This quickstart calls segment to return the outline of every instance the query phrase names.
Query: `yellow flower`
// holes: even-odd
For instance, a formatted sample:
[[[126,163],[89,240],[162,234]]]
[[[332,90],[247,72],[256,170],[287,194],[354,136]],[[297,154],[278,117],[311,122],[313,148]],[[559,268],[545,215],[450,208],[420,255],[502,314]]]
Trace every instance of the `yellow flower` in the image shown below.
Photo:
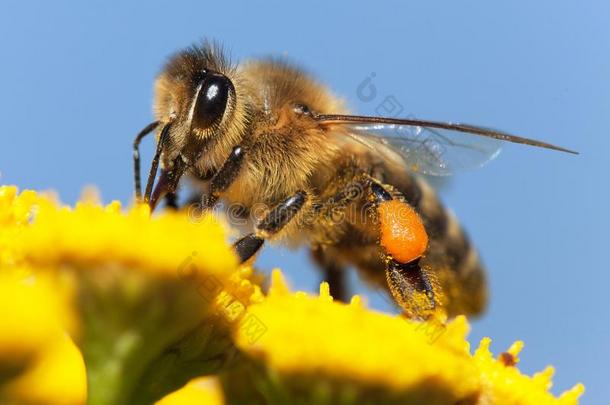
[[[272,287],[266,297],[259,290],[260,278],[250,267],[240,267],[226,237],[225,227],[210,215],[193,224],[182,212],[166,212],[151,217],[147,206],[137,206],[124,212],[116,201],[106,207],[89,200],[78,203],[74,208],[60,206],[51,199],[29,191],[18,194],[15,187],[0,187],[0,403],[32,404],[150,404],[160,399],[161,405],[210,403],[314,404],[574,404],[585,389],[580,384],[556,398],[550,392],[552,367],[531,377],[521,373],[516,367],[522,343],[518,342],[495,359],[489,350],[490,339],[484,339],[473,354],[466,338],[469,327],[464,316],[447,323],[439,315],[424,323],[366,309],[357,295],[349,305],[332,301],[327,283],[322,283],[319,296],[290,292],[277,270],[273,274]]]
[[[226,242],[225,228],[209,215],[196,224],[192,223],[183,215],[171,212],[151,218],[148,207],[144,205],[137,206],[124,214],[118,201],[104,207],[95,203],[81,202],[73,209],[51,205],[39,206],[33,224],[23,230],[16,243],[30,263],[42,266],[56,266],[68,263],[72,266],[89,268],[97,265],[136,268],[159,275],[181,275],[184,279],[195,275],[188,272],[200,269],[207,275],[228,278],[237,265],[237,260]]]
[[[85,366],[81,353],[71,339],[65,334],[61,334],[48,341],[41,347],[42,351],[37,359],[28,370],[5,387],[6,396],[21,404],[77,405],[85,403],[87,387]]]
[[[179,387],[193,377],[218,371],[232,362],[235,350],[227,350],[231,340],[231,329],[240,316],[239,310],[260,297],[260,291],[247,280],[240,277],[249,271],[238,267],[238,262],[230,246],[226,243],[225,228],[210,215],[194,225],[183,215],[170,212],[151,217],[147,207],[138,205],[124,214],[116,201],[105,208],[94,202],[80,202],[73,208],[63,207],[46,200],[31,205],[28,223],[11,236],[10,248],[20,260],[33,268],[36,277],[51,276],[63,287],[57,294],[72,296],[75,315],[79,325],[78,332],[72,335],[83,355],[86,364],[89,403],[148,403]],[[19,197],[13,197],[8,209],[15,211]]]
[[[279,274],[275,273],[271,292],[264,302],[251,305],[247,311],[265,324],[265,330],[254,342],[245,317],[235,339],[239,348],[253,360],[251,365],[228,373],[224,379],[229,400],[234,396],[262,395],[265,403],[275,404],[292,403],[300,399],[307,403],[325,404],[342,403],[428,403],[451,404],[457,403],[506,404],[574,403],[583,389],[579,386],[555,401],[540,377],[531,378],[523,375],[515,368],[485,355],[486,343],[472,356],[466,338],[468,326],[464,317],[458,317],[446,326],[437,321],[422,323],[368,310],[361,305],[359,297],[355,297],[349,305],[333,302],[328,292],[328,285],[323,282],[319,298],[300,293],[289,294]],[[243,380],[252,385],[248,388],[244,387]]]
[[[0,264],[7,264],[15,267],[19,261],[19,257],[13,246],[12,242],[22,227],[26,225],[31,218],[32,214],[32,207],[42,199],[38,195],[32,191],[25,191],[19,194],[17,188],[13,186],[0,186]]]
[[[523,347],[523,342],[517,342],[508,350],[500,355],[498,359],[494,359],[489,347],[491,342],[490,338],[484,338],[481,342],[473,357],[482,377],[482,396],[487,399],[487,403],[510,404],[560,404],[565,405],[578,403],[578,398],[584,391],[584,386],[579,383],[556,399],[547,390],[551,388],[552,383],[551,379],[554,373],[554,369],[549,367],[531,377],[521,374],[515,366],[518,362],[518,355]]]
[[[217,378],[211,377],[205,377],[192,380],[185,386],[179,390],[168,395],[156,403],[156,405],[189,405],[193,404],[206,405],[224,405],[224,398],[221,385]]]
[[[4,274],[6,269],[0,266],[0,376],[0,403],[41,404],[84,404],[86,388],[84,365],[79,352],[63,330],[73,330],[74,324],[71,312],[64,298],[56,293],[55,288],[50,281],[43,279],[18,280],[11,274]]]

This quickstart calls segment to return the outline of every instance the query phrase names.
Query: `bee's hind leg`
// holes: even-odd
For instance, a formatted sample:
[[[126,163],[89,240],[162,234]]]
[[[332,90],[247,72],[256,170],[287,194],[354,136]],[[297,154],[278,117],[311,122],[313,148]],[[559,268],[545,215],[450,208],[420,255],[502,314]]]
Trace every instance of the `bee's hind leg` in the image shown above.
[[[263,244],[265,240],[280,231],[284,226],[290,222],[305,204],[307,200],[307,193],[304,191],[299,191],[289,197],[272,208],[262,220],[258,223],[254,232],[247,235],[235,242],[234,247],[242,264],[256,254]]]
[[[379,233],[379,243],[386,272],[386,280],[390,291],[395,301],[412,317],[424,318],[426,313],[435,308],[437,304],[433,286],[426,271],[420,264],[420,260],[427,249],[428,235],[419,216],[415,211],[401,196],[398,192],[389,185],[384,184],[367,173],[363,173],[360,177],[348,184],[325,203],[321,210],[322,216],[333,212],[333,207],[345,207],[352,202],[364,199],[366,204],[360,209],[373,215],[367,216],[373,219]],[[321,263],[322,268],[326,268],[325,263]]]
[[[427,312],[434,309],[437,305],[433,287],[427,274],[420,264],[420,260],[427,247],[428,237],[419,217],[406,202],[395,200],[390,192],[381,184],[374,180],[369,182],[372,199],[376,207],[380,228],[380,245],[384,252],[384,259],[386,267],[386,276],[389,288],[394,298],[406,312],[411,312],[412,316],[420,317]],[[428,301],[424,304],[414,301],[413,293],[423,293]],[[405,233],[399,228],[408,227],[414,228]],[[421,245],[418,249],[411,249],[410,245]],[[390,236],[384,235],[385,231]]]

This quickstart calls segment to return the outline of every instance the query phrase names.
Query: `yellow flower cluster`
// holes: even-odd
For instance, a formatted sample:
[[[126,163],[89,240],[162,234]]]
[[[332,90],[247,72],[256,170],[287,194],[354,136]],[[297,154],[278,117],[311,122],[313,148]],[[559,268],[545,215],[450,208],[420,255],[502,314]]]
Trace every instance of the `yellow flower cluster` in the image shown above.
[[[15,266],[19,259],[12,243],[21,228],[26,225],[31,217],[33,205],[41,199],[32,191],[25,191],[20,194],[17,193],[17,187],[3,186],[0,189],[0,230],[0,263]]]
[[[7,301],[3,311],[16,314],[2,318],[6,338],[19,342],[51,340],[45,330],[46,321],[60,331],[66,330],[82,354],[86,366],[87,402],[91,404],[149,403],[178,388],[193,377],[218,371],[230,362],[216,360],[225,355],[226,342],[237,319],[227,319],[228,307],[235,313],[233,302],[238,300],[242,308],[261,297],[260,289],[249,282],[247,269],[237,269],[237,260],[226,240],[225,228],[210,216],[194,224],[182,215],[170,212],[151,217],[147,207],[137,206],[124,213],[116,202],[104,207],[94,202],[81,202],[73,208],[58,205],[50,198],[27,191],[17,195],[15,187],[1,187],[0,192],[0,216],[6,225],[0,231],[4,256],[0,266],[2,273],[13,282],[29,283],[37,287],[46,279],[52,284],[52,293],[69,308],[73,321],[70,328],[55,320],[52,304],[34,306],[44,298]],[[63,398],[49,396],[45,403],[65,403]],[[15,378],[22,374],[23,368],[11,367]],[[24,316],[15,310],[16,304],[25,311]],[[38,327],[35,319],[45,319]],[[82,399],[70,403],[84,403]]]
[[[160,405],[245,403],[262,404],[397,404],[576,404],[584,389],[580,383],[556,399],[550,392],[552,367],[530,378],[516,369],[521,342],[494,359],[486,338],[472,354],[466,336],[469,326],[462,316],[446,324],[442,319],[418,322],[366,309],[357,295],[349,305],[333,301],[326,283],[322,283],[319,297],[290,291],[276,270],[268,294],[262,295],[258,276],[248,267],[240,267],[227,241],[225,227],[211,216],[192,224],[183,214],[168,212],[152,216],[144,205],[123,212],[117,202],[104,207],[92,201],[79,203],[73,208],[60,206],[50,198],[26,190],[19,194],[15,187],[0,187],[0,404],[149,404],[158,401]]]
[[[236,339],[238,347],[250,356],[258,366],[250,370],[251,380],[267,386],[265,403],[287,403],[276,398],[309,398],[311,404],[341,403],[344,398],[356,395],[357,403],[448,404],[575,404],[584,387],[579,384],[556,399],[549,392],[552,367],[532,377],[521,374],[515,366],[522,343],[516,344],[498,359],[494,359],[488,349],[490,340],[486,338],[472,356],[466,337],[469,327],[464,317],[458,317],[445,326],[437,321],[423,323],[369,310],[363,307],[357,295],[349,305],[332,301],[327,283],[321,285],[319,297],[289,292],[278,271],[273,275],[273,286],[265,301],[249,306],[249,312],[266,323],[268,330],[256,342],[252,343],[247,327],[239,327]]]

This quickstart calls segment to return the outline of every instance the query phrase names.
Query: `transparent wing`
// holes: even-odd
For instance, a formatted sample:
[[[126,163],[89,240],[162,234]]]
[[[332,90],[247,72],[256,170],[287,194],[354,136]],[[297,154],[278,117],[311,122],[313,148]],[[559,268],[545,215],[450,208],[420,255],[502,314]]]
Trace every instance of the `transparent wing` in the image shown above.
[[[413,170],[429,175],[446,176],[461,170],[481,167],[488,162],[498,156],[503,141],[522,144],[576,154],[577,152],[544,142],[506,133],[498,130],[465,124],[432,121],[407,118],[403,119],[395,118],[347,115],[330,114],[328,115],[315,115],[314,118],[322,125],[337,127],[352,138],[370,147],[378,149],[382,153],[393,158],[399,157]]]
[[[446,176],[464,170],[479,168],[496,157],[500,153],[502,141],[496,139],[441,129],[434,129],[418,126],[390,124],[355,124],[349,126],[350,133],[355,137],[361,138],[366,144],[373,145],[378,142],[385,145],[401,157],[411,170],[429,175],[440,176]]]

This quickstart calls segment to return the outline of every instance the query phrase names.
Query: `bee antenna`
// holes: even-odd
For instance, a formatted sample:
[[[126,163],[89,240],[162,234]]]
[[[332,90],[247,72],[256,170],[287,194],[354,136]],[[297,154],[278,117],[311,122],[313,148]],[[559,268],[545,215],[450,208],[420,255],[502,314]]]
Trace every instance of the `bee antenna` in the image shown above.
[[[159,126],[159,121],[156,121],[149,124],[138,133],[134,140],[133,145],[133,158],[134,166],[135,188],[136,199],[141,201],[141,184],[140,163],[140,159],[139,146],[143,138],[149,134]]]

